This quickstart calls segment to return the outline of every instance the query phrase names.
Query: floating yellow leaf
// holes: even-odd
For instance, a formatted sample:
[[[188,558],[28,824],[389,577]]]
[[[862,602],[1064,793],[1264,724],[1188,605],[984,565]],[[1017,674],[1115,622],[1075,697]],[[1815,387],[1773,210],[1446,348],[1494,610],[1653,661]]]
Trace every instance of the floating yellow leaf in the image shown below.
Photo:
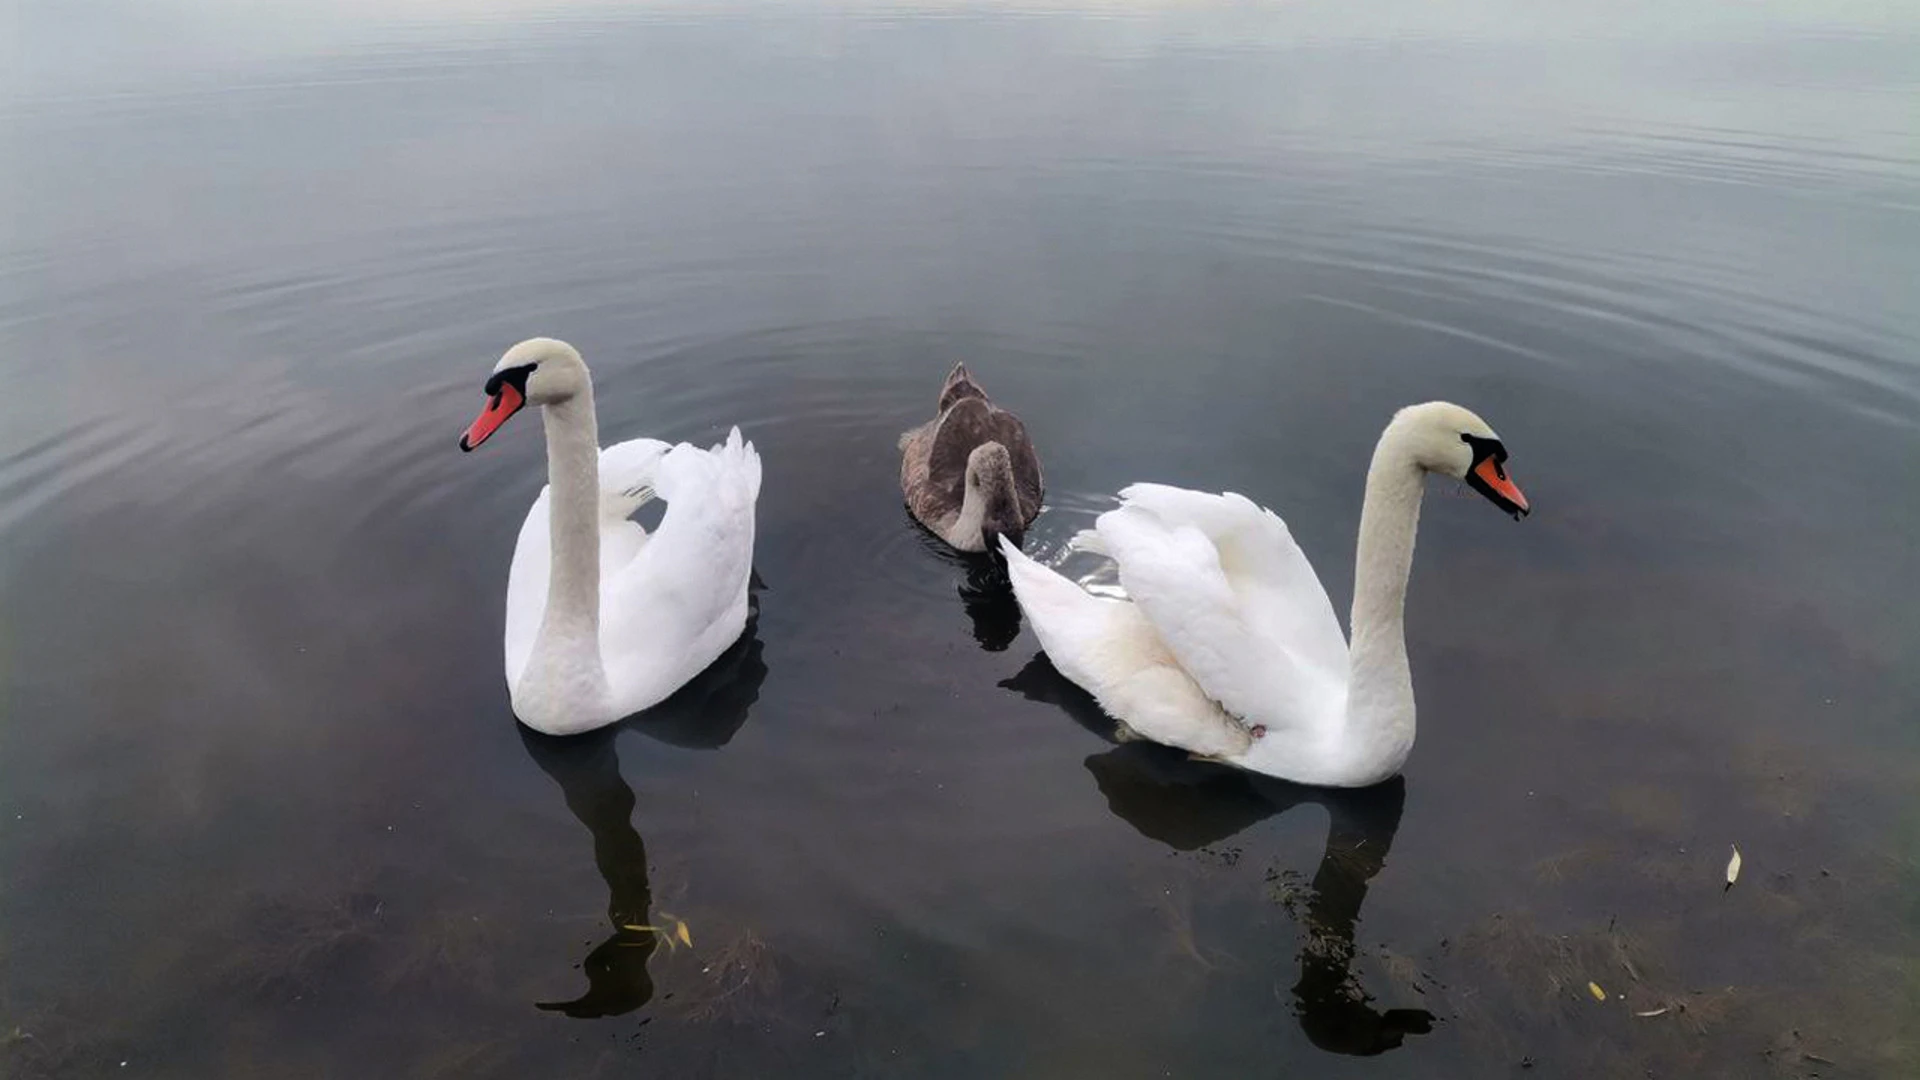
[[[638,924],[623,924],[620,929],[637,932],[643,932],[659,934],[663,932],[658,928],[650,925]]]
[[[1607,996],[1604,990],[1595,982],[1590,981],[1587,988],[1596,1001],[1605,1001]]]
[[[1737,845],[1733,845],[1731,855],[1726,868],[1726,883],[1729,888],[1737,881],[1742,865],[1742,857]]]
[[[682,944],[690,948],[692,944],[688,925],[683,921],[678,921],[676,929],[676,935]]]

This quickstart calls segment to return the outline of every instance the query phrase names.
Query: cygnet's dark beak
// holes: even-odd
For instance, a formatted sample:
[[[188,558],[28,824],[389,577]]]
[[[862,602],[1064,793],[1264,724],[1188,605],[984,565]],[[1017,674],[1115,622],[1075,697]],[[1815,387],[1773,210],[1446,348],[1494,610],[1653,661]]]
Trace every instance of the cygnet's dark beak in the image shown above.
[[[1012,543],[1014,547],[1023,549],[1024,529],[1002,530],[990,527],[983,527],[982,532],[986,552],[996,563],[1005,564],[1005,555],[1001,548],[1001,540],[1003,536]]]

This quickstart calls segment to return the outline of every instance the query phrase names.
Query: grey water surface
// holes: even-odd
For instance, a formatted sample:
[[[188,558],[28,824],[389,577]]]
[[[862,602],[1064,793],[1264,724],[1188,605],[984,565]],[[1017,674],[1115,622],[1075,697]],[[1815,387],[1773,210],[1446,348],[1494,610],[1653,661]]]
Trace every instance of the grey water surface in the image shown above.
[[[466,0],[245,5],[214,0],[29,0],[9,12],[0,98],[0,1073],[24,1077],[1909,1076],[1920,1070],[1920,603],[1920,18],[1896,4],[1082,3],[657,4]],[[922,420],[956,359],[1026,420],[1050,487],[1028,547],[1079,576],[1099,571],[1064,542],[1137,479],[1243,492],[1285,516],[1344,613],[1367,453],[1395,407],[1439,396],[1475,407],[1502,433],[1536,513],[1520,526],[1445,481],[1430,488],[1407,612],[1422,735],[1403,778],[1366,792],[1315,793],[1126,742],[1049,665],[991,573],[934,551],[899,505],[895,435]],[[743,642],[667,706],[592,737],[552,741],[515,725],[498,670],[505,575],[519,521],[545,477],[538,425],[520,419],[471,456],[454,447],[500,351],[536,333],[571,339],[595,368],[603,435],[716,441],[738,422],[763,455],[755,621]]]

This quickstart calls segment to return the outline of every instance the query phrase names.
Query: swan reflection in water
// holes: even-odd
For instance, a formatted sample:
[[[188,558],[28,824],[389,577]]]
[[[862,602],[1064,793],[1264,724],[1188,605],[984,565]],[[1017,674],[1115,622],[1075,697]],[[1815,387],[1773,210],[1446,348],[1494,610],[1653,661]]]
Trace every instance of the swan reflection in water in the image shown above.
[[[1402,777],[1365,789],[1322,789],[1293,784],[1190,758],[1185,752],[1145,741],[1130,741],[1088,758],[1085,763],[1113,812],[1144,835],[1180,850],[1193,850],[1225,839],[1260,821],[1307,802],[1324,806],[1330,818],[1327,842],[1305,906],[1305,940],[1299,955],[1301,975],[1292,992],[1302,1029],[1315,1046],[1333,1053],[1366,1056],[1398,1048],[1407,1035],[1430,1032],[1433,1015],[1420,1009],[1376,1010],[1352,974],[1355,926],[1370,883],[1383,866],[1401,818],[1406,792]],[[1058,705],[1082,725],[1112,741],[1116,727],[1089,695],[1057,672],[1042,653],[1001,685],[1031,700]]]
[[[609,892],[607,910],[612,934],[588,954],[581,967],[589,983],[585,992],[574,1000],[536,1003],[538,1008],[576,1018],[598,1018],[628,1014],[648,1004],[655,989],[647,965],[659,943],[655,933],[630,928],[650,925],[652,898],[644,840],[631,819],[637,799],[620,772],[615,737],[630,729],[676,747],[714,750],[726,744],[744,723],[767,673],[757,632],[757,597],[742,637],[709,668],[660,705],[620,723],[579,735],[553,738],[520,725],[521,738],[534,762],[561,787],[567,807],[591,835],[595,862]]]
[[[991,555],[959,552],[946,544],[908,514],[907,521],[917,532],[923,546],[939,561],[963,575],[957,589],[964,610],[970,619],[975,640],[986,652],[1004,652],[1020,634],[1021,612],[1002,563]]]

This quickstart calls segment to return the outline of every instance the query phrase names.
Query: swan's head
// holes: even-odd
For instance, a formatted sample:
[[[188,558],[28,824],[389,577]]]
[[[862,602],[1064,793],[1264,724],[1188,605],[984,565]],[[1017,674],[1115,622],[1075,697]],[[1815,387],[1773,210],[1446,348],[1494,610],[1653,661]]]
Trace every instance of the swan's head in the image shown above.
[[[486,440],[515,413],[527,405],[546,405],[562,403],[588,391],[590,387],[589,371],[578,351],[563,341],[549,338],[534,338],[519,343],[508,350],[496,364],[484,387],[490,401],[461,437],[460,446],[463,451],[470,451]]]
[[[1447,402],[1431,402],[1401,409],[1388,428],[1415,463],[1426,470],[1462,480],[1517,520],[1530,513],[1530,503],[1506,471],[1507,450],[1492,428],[1473,411]]]
[[[980,529],[989,554],[998,550],[998,537],[1005,536],[1017,547],[1023,544],[1025,521],[1018,499],[1010,453],[1000,442],[986,442],[974,448],[969,455],[965,477],[967,501],[978,500],[984,511]]]

